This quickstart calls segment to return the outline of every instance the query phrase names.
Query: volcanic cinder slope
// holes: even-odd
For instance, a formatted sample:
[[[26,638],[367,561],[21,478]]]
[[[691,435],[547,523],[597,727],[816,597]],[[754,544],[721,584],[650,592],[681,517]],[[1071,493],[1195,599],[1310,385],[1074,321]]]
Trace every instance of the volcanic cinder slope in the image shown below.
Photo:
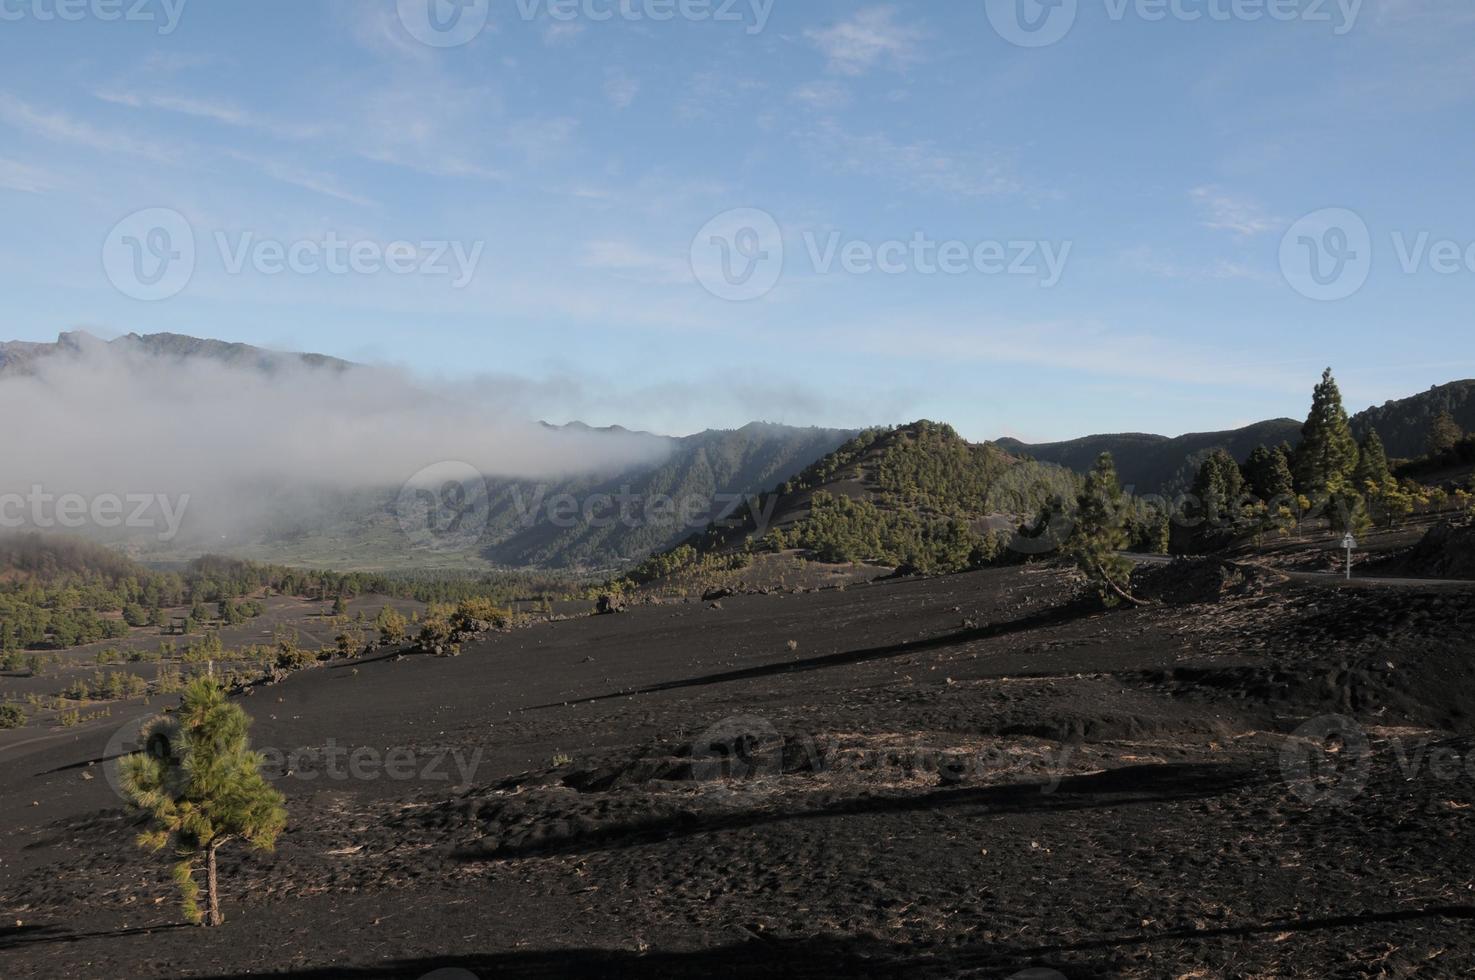
[[[486,977],[1002,976],[1048,967],[1070,978],[1197,976],[1463,976],[1475,967],[1475,783],[1468,770],[1475,595],[1463,588],[1345,590],[1206,566],[1150,574],[1141,586],[1173,602],[1106,614],[1079,599],[1068,572],[1035,565],[816,592],[662,604],[498,634],[453,659],[386,656],[302,672],[241,699],[292,812],[275,853],[225,852],[226,925],[218,930],[182,928],[165,861],[133,846],[134,826],[109,782],[109,739],[145,708],[117,709],[106,724],[11,745],[0,756],[0,941],[6,977],[195,976],[415,977],[454,964]],[[1328,740],[1327,716],[1350,717],[1337,743]],[[398,748],[396,778],[372,763]]]

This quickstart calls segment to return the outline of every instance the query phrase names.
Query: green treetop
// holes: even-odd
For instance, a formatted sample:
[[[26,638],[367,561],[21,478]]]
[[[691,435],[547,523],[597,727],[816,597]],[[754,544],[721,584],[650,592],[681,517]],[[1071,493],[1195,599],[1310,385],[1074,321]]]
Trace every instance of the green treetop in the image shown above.
[[[1393,479],[1383,442],[1375,430],[1371,430],[1360,445],[1359,462],[1354,479],[1358,489],[1364,489],[1370,483],[1379,488]]]
[[[1464,434],[1448,409],[1444,409],[1432,420],[1427,441],[1428,454],[1435,456],[1441,455],[1453,449],[1463,439]]]
[[[1134,604],[1140,602],[1128,592],[1133,563],[1119,554],[1128,544],[1127,518],[1129,512],[1110,453],[1102,453],[1086,478],[1084,488],[1077,500],[1076,522],[1065,550],[1097,591],[1108,607],[1123,599]]]
[[[1341,395],[1329,367],[1314,391],[1312,408],[1302,431],[1302,442],[1296,453],[1296,478],[1299,491],[1314,498],[1321,498],[1344,491],[1358,464],[1358,447],[1352,433]]]

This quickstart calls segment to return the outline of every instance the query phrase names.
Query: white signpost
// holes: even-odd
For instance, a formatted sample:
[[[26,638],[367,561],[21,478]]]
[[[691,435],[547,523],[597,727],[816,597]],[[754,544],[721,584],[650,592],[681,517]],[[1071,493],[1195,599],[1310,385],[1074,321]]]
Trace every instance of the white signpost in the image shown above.
[[[1352,577],[1352,553],[1358,546],[1357,542],[1350,530],[1344,537],[1342,541],[1342,547],[1347,551],[1346,578],[1350,581]]]

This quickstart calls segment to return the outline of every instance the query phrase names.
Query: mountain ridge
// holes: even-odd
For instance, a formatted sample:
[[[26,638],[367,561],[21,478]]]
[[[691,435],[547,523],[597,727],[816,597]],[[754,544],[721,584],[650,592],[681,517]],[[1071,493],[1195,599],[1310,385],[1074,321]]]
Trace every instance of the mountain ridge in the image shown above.
[[[1242,463],[1259,444],[1272,448],[1286,441],[1293,447],[1300,441],[1303,422],[1284,418],[1260,421],[1236,429],[1202,433],[1188,433],[1174,437],[1145,433],[1095,434],[1058,442],[1031,444],[1007,437],[995,441],[1007,451],[1066,466],[1083,474],[1102,452],[1111,452],[1123,483],[1141,492],[1177,492],[1188,489],[1201,458],[1217,449],[1226,449]],[[1359,439],[1376,430],[1390,457],[1413,458],[1423,454],[1430,424],[1440,411],[1449,410],[1464,431],[1475,431],[1475,380],[1461,380],[1431,387],[1428,391],[1372,406],[1349,417],[1353,432]]]

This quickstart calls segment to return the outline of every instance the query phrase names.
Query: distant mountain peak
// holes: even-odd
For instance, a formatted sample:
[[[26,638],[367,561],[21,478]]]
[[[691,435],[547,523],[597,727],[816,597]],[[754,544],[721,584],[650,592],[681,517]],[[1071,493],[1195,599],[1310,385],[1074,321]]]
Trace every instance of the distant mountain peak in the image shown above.
[[[152,357],[199,358],[228,364],[254,367],[268,373],[292,364],[343,371],[356,365],[351,362],[320,354],[276,351],[247,344],[208,339],[167,332],[141,335],[131,332],[107,342],[82,328],[60,332],[55,343],[18,341],[0,342],[0,374],[30,374],[47,359],[58,356],[75,356],[91,351],[109,350]]]

